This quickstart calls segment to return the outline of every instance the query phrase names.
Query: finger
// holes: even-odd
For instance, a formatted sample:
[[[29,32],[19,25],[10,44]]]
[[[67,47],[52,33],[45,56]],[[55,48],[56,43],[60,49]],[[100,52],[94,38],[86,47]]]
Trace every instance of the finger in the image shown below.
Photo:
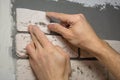
[[[30,57],[35,58],[35,48],[33,47],[33,43],[29,43],[26,47],[26,49],[27,53]]]
[[[66,54],[61,47],[57,46],[56,45],[57,50],[62,53],[62,54],[66,56],[67,60],[66,67],[67,70],[68,68],[68,73],[70,77],[71,74],[71,66],[70,61],[70,57],[67,52]]]
[[[42,46],[43,47],[51,47],[52,45],[45,35],[37,26],[33,26],[32,29],[32,31],[35,36],[39,42]]]
[[[69,20],[70,16],[69,14],[60,13],[54,12],[48,12],[45,14],[49,17],[52,17],[60,20],[66,22]]]
[[[31,37],[35,46],[35,48],[42,48],[42,47],[38,41],[33,33],[32,29],[32,25],[30,25],[28,29],[31,35]]]
[[[66,35],[70,33],[70,30],[66,28],[59,24],[55,23],[53,24],[49,24],[48,27],[50,30],[58,33],[62,35],[62,36]]]
[[[35,46],[32,40],[30,43],[32,48],[35,49]]]
[[[28,53],[32,53],[35,52],[35,48],[34,48],[32,43],[29,43],[26,47],[26,49]]]
[[[30,56],[29,61],[29,63],[31,67],[31,69],[32,69],[34,74],[36,73],[34,73],[36,69],[34,68],[36,68],[35,65],[34,58],[33,60]]]

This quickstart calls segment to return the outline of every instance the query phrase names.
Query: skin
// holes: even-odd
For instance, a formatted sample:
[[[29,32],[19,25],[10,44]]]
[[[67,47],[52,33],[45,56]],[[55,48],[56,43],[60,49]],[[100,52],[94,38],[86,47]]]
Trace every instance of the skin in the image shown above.
[[[59,24],[57,23],[53,24],[49,24],[48,27],[50,30],[56,32],[60,34],[69,42],[75,46],[80,48],[88,52],[92,55],[96,57],[100,62],[104,64],[109,71],[116,77],[116,79],[120,80],[120,63],[120,55],[105,42],[100,39],[96,34],[89,23],[87,21],[84,15],[82,14],[68,14],[52,12],[47,12],[47,16],[51,18],[51,17],[57,19],[61,21],[61,23]],[[68,80],[69,78],[70,72],[71,70],[70,65],[70,61],[69,57],[62,49],[52,45],[45,36],[38,28],[33,26],[29,26],[29,30],[32,37],[33,42],[30,43],[26,48],[30,57],[29,62],[30,60],[31,66],[38,79],[39,80],[59,80],[57,79],[64,80]],[[48,67],[49,65],[49,69]]]
[[[29,61],[32,68],[35,74],[37,79],[40,80],[68,80],[69,76],[71,72],[70,59],[68,55],[68,53],[64,52],[61,47],[52,45],[51,42],[49,42],[47,38],[44,34],[44,33],[39,30],[39,28],[34,25],[30,25],[32,26],[29,26],[29,31],[31,35],[32,41],[29,45],[28,44],[26,48],[28,55],[29,53]]]

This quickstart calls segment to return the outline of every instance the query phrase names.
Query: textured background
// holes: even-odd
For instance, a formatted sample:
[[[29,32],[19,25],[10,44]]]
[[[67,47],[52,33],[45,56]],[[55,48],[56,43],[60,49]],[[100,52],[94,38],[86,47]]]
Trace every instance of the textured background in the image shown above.
[[[118,9],[116,9],[112,6],[113,5],[107,4],[105,9],[101,10],[101,5],[96,7],[84,7],[84,6],[77,3],[67,2],[69,1],[60,0],[56,2],[57,1],[43,0],[17,0],[14,5],[12,9],[12,11],[16,11],[15,10],[15,8],[27,8],[36,10],[51,11],[61,12],[68,13],[81,13],[85,14],[85,15],[99,36],[104,39],[119,40],[120,40],[120,21],[120,8],[118,5]],[[0,80],[15,80],[15,60],[16,59],[14,51],[14,47],[12,46],[13,40],[12,35],[13,37],[16,31],[15,28],[15,26],[13,26],[13,21],[16,21],[15,20],[15,16],[13,16],[14,15],[13,13],[15,12],[12,12],[12,15],[11,17],[11,10],[12,5],[10,0],[0,0]],[[14,18],[14,20],[12,20],[12,17]],[[13,47],[13,52],[12,50]]]

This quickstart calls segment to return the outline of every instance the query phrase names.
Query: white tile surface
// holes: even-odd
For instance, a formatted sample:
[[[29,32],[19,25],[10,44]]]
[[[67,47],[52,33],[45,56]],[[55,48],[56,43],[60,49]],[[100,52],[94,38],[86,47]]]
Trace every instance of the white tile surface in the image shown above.
[[[94,61],[71,61],[72,69],[72,75],[70,79],[73,80],[107,80],[108,78],[109,77],[109,79],[111,78],[110,75],[108,76],[108,74],[105,68],[98,63],[100,62]],[[17,29],[18,31],[22,31],[24,32],[28,31],[27,28],[28,25],[33,24],[37,25],[44,33],[46,33],[50,34],[50,32],[47,28],[47,24],[51,23],[50,22],[48,18],[46,17],[46,13],[41,11],[37,11],[33,10],[25,9],[18,8],[17,11]],[[31,70],[29,63],[29,61],[25,59],[19,59],[18,61],[17,59],[16,76],[17,80],[35,80],[35,78]],[[16,51],[18,56],[21,57],[27,57],[25,48],[27,44],[31,41],[30,35],[29,34],[19,33],[16,36]],[[77,57],[72,53],[76,54],[78,53],[76,48],[74,48],[67,43],[60,36],[46,35],[50,42],[51,41],[54,45],[58,45],[64,49],[64,51],[69,52],[71,57]],[[120,41],[108,40],[106,40],[112,47],[120,53]],[[92,57],[92,56],[85,52],[83,52],[83,57]],[[72,47],[72,49],[70,48]]]
[[[17,33],[15,40],[16,38],[15,42],[16,40],[16,52],[18,57],[24,58],[28,57],[26,54],[26,49],[25,49],[27,44],[29,44],[31,40],[31,38],[29,34],[19,33],[18,35]]]
[[[17,25],[17,30],[20,31],[29,31],[27,30],[28,28],[27,29],[28,25],[33,24],[31,25],[36,25],[45,33],[50,33],[50,32],[47,27],[47,26],[50,22],[50,21],[46,16],[46,12],[34,10],[27,9],[21,8],[17,8],[16,11]]]
[[[36,78],[34,76],[33,72],[31,68],[28,60],[24,59],[19,59],[18,61],[17,59],[16,66],[16,79],[19,80],[36,80]]]
[[[120,41],[114,40],[104,40],[109,43],[110,46],[118,52],[120,53]]]
[[[75,61],[71,61],[72,73],[70,80],[107,80],[107,72],[105,68],[104,69],[104,65],[103,67],[98,61],[77,61],[73,60]]]
[[[26,58],[27,57],[25,47],[26,49],[26,45],[30,43],[31,39],[29,34],[20,33],[16,35],[16,51],[18,56],[22,58]],[[46,35],[49,40],[50,41],[55,45],[59,45],[62,49],[63,47],[63,50],[67,52],[68,54],[69,52],[70,57],[77,57],[78,49],[76,48],[74,48],[69,45],[68,44],[61,36],[50,35]]]
[[[72,61],[71,59],[72,74],[70,78],[70,80],[106,80],[107,78],[107,73],[106,69],[102,66],[100,65],[98,61]],[[16,72],[17,70],[16,76],[17,80],[35,80],[35,77],[31,70],[29,63],[30,62],[26,59],[20,59],[18,60],[17,61],[17,65]]]

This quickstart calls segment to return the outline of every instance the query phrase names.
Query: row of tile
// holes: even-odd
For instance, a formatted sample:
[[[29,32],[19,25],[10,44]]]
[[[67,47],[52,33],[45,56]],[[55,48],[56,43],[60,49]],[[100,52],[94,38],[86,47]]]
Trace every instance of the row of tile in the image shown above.
[[[25,58],[27,57],[25,48],[27,44],[31,41],[31,38],[29,34],[23,32],[28,32],[27,27],[27,26],[31,24],[36,25],[45,33],[48,35],[46,35],[50,42],[51,41],[54,45],[58,45],[64,49],[64,51],[68,52],[71,58],[75,58],[79,56],[81,57],[79,58],[89,58],[93,57],[88,53],[85,51],[84,51],[72,46],[67,42],[60,36],[53,34],[54,35],[49,35],[51,34],[47,27],[47,26],[50,22],[50,20],[46,17],[46,13],[42,11],[31,10],[27,9],[18,8],[16,11],[17,13],[16,17],[17,21],[17,30],[18,32],[15,38],[16,40],[16,52],[17,56],[21,58]],[[72,74],[70,78],[70,80],[116,80],[110,76],[108,72],[97,60],[93,61],[83,61],[71,60]],[[33,73],[30,67],[28,59],[18,59],[16,63],[16,79],[19,80],[35,80],[34,74]],[[119,52],[120,52],[120,41],[113,41],[109,40],[106,42],[110,43],[111,46]]]
[[[71,58],[77,58],[79,56],[81,58],[93,58],[93,56],[92,56],[88,53],[86,51],[82,50],[79,51],[79,49],[70,44],[60,36],[54,35],[46,35],[49,41],[53,43],[52,44],[60,46],[62,49],[63,47],[63,50],[69,54]],[[22,33],[20,33],[16,35],[16,52],[18,56],[22,58],[26,58],[27,57],[26,53],[26,49],[25,49],[27,44],[29,44],[31,40],[30,34]],[[119,52],[120,52],[120,48],[119,50],[120,46],[120,42],[118,41],[116,41],[106,40],[109,44]]]
[[[51,34],[52,33],[48,30],[47,26],[50,22],[50,19],[46,17],[46,13],[42,11],[33,10],[27,9],[17,8],[16,11],[17,15],[16,13],[17,25],[17,31],[20,32],[28,32],[27,28],[28,28],[27,26],[31,24],[36,25],[42,30],[40,31],[42,31],[47,34]],[[65,41],[61,36],[58,36],[54,34],[52,35],[45,35],[48,37],[49,41],[51,41],[54,45],[58,45],[64,49],[64,51],[68,52],[69,54],[70,52],[70,57],[73,58],[79,57],[79,54],[81,58],[92,58],[94,57],[90,55],[90,54],[83,50],[79,50],[78,48],[72,46]],[[27,57],[25,48],[27,44],[31,41],[30,36],[29,34],[20,33],[19,35],[19,32],[16,36],[16,51],[18,56],[23,58]],[[112,44],[113,49],[115,45],[115,49],[119,50],[118,48],[120,47],[120,45],[119,47],[120,42],[114,41],[108,41],[110,40],[106,41],[111,44]]]
[[[71,60],[71,63],[72,73],[69,80],[115,80],[115,78],[108,72],[104,66],[97,61],[83,61]],[[28,60],[26,59],[18,59],[16,65],[17,63],[16,67],[17,65],[16,70],[16,76],[17,80],[36,80],[36,79],[33,73]]]

